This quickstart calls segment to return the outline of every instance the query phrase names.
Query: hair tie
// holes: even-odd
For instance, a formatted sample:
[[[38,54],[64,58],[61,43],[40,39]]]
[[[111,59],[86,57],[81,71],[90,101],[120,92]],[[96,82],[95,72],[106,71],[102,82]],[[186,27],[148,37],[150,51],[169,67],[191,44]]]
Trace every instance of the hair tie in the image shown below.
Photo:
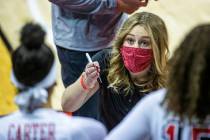
[[[46,90],[43,88],[30,88],[27,90],[22,92],[18,95],[16,96],[15,101],[18,106],[19,106],[20,110],[26,113],[31,112],[32,112],[37,108],[41,106],[42,104],[47,103],[48,94]]]

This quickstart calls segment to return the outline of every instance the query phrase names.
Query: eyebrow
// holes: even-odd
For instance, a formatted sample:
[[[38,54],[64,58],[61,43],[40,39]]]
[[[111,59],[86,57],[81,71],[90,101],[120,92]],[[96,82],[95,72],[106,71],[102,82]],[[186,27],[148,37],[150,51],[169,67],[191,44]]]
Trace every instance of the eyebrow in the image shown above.
[[[141,38],[146,39],[150,39],[150,37],[148,36],[141,36]],[[127,34],[127,35],[134,36],[136,35],[131,34]]]

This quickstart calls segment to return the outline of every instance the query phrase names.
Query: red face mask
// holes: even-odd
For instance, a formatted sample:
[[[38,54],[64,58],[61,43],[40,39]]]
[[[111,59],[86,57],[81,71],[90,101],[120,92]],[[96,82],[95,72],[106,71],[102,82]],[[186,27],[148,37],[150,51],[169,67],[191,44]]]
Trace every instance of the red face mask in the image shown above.
[[[121,47],[120,52],[123,58],[124,64],[127,69],[133,73],[137,73],[142,71],[150,65],[152,61],[153,57],[152,49],[135,48],[131,47],[122,46],[122,49]]]

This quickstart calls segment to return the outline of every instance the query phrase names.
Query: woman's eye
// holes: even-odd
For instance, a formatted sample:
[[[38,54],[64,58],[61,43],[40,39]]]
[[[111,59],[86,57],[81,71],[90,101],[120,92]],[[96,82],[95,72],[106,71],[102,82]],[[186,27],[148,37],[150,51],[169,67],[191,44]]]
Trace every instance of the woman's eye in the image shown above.
[[[139,41],[138,45],[139,43],[139,47],[148,47],[150,44],[150,42],[145,40],[140,40],[142,41]]]
[[[126,41],[127,43],[131,45],[135,43],[135,40],[131,38],[127,38]]]

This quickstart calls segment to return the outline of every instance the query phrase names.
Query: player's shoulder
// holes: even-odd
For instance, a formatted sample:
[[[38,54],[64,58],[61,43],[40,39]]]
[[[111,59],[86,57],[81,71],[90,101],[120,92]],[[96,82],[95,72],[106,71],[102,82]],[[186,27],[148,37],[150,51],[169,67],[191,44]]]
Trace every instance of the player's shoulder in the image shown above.
[[[160,100],[162,100],[164,98],[167,91],[168,90],[164,88],[160,88],[162,89],[159,89],[150,93],[148,96],[150,96],[147,98],[154,98]]]
[[[164,89],[161,89],[154,91],[150,93],[148,94],[150,95],[148,95],[142,99],[142,102],[144,102],[144,104],[150,105],[150,106],[158,104],[162,102],[165,96],[167,90],[163,88]]]
[[[77,127],[82,127],[80,126],[85,127],[93,127],[91,126],[100,127],[104,127],[104,125],[100,122],[94,119],[90,118],[75,116],[74,116],[70,118],[71,123],[72,121],[72,126]]]
[[[78,117],[74,116],[76,117],[71,117],[71,135],[72,137],[77,139],[78,140],[82,139],[85,140],[86,140],[88,136],[88,139],[100,140],[102,139],[106,136],[107,132],[107,131],[104,125],[100,122],[96,120],[90,118]]]
[[[9,120],[16,119],[14,118],[19,118],[21,116],[21,112],[19,111],[17,111],[12,113],[2,116],[1,115],[0,122],[7,122]]]
[[[51,115],[49,113],[50,117],[52,115],[55,117],[53,118],[57,118],[56,119],[60,124],[61,122],[66,124],[71,123],[72,116],[68,115],[65,113],[61,111],[53,111],[51,114]],[[55,120],[55,119],[51,118],[54,120]]]

